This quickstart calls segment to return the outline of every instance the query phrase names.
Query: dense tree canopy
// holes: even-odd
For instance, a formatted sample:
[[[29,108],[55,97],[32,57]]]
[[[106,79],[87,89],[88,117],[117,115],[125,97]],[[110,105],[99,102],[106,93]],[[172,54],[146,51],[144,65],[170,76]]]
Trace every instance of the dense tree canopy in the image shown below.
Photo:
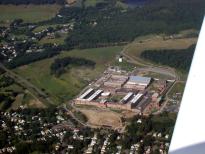
[[[58,47],[45,47],[45,50],[41,52],[35,52],[29,53],[19,56],[15,58],[10,62],[7,63],[7,66],[10,68],[16,68],[16,67],[32,63],[33,62],[47,58],[53,57],[54,56],[58,54],[59,54],[59,52],[60,48]]]
[[[51,74],[53,74],[57,76],[61,75],[64,71],[65,73],[65,67],[69,68],[67,67],[71,65],[74,66],[82,66],[93,67],[95,66],[95,62],[93,62],[93,61],[81,58],[69,57],[64,57],[66,58],[59,59],[55,59],[54,63],[52,63],[51,68]]]
[[[166,65],[179,69],[183,71],[188,71],[190,67],[194,52],[195,46],[195,44],[187,49],[179,50],[147,50],[143,52],[142,51],[141,57],[145,59],[150,60],[156,63]]]

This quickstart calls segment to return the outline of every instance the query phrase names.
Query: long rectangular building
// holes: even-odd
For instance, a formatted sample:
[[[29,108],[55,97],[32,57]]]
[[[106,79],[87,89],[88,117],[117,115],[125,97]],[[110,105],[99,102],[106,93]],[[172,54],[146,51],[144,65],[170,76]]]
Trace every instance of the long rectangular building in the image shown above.
[[[136,95],[130,102],[133,104],[138,103],[141,99],[143,95],[143,94],[140,93]]]
[[[93,89],[91,88],[90,87],[87,91],[82,94],[79,98],[82,99],[86,98],[86,96],[87,96],[93,92]]]
[[[127,101],[134,95],[132,94],[134,93],[130,92],[120,101],[123,103],[127,103]]]
[[[148,77],[134,76],[130,76],[129,80],[127,82],[124,86],[124,88],[133,89],[143,90],[150,84],[151,80],[152,79]]]
[[[100,95],[103,91],[104,90],[98,90],[88,98],[87,101],[92,101],[93,100]]]

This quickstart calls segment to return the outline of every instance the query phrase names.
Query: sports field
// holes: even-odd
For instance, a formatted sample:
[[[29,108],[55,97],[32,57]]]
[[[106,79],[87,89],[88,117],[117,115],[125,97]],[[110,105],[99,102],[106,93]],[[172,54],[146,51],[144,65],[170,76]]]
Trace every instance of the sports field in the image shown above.
[[[60,6],[58,5],[17,5],[19,6],[13,5],[0,5],[0,24],[8,24],[14,20],[15,19],[22,19],[26,22],[37,22],[41,21],[46,20],[55,16],[58,12],[60,8]]]

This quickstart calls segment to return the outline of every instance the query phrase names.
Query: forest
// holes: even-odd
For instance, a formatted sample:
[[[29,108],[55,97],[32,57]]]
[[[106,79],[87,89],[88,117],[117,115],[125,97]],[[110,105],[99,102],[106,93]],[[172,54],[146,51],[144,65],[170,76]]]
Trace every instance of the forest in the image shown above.
[[[171,67],[173,67],[179,69],[179,70],[188,72],[189,71],[193,56],[195,47],[197,45],[193,45],[188,48],[189,49],[177,50],[147,50],[142,52],[140,56],[145,59],[148,60],[149,60],[158,64],[167,65]]]
[[[65,72],[66,68],[69,68],[69,66],[79,66],[94,67],[96,63],[90,60],[89,60],[82,58],[68,57],[64,57],[66,58],[58,59],[60,58],[55,59],[54,64],[53,62],[50,68],[51,68],[51,74],[54,74],[55,76],[59,76]]]
[[[60,53],[60,48],[58,47],[46,47],[45,46],[44,51],[40,52],[35,52],[29,53],[19,56],[15,57],[12,61],[6,63],[6,66],[10,68],[16,68],[16,67],[32,63],[33,62],[47,58],[50,58]]]
[[[66,23],[69,21],[75,21],[75,26],[74,30],[70,33],[66,40],[66,44],[68,47],[79,48],[87,48],[105,46],[117,44],[122,43],[127,43],[134,40],[136,37],[149,34],[157,34],[161,33],[170,34],[177,33],[182,30],[187,29],[195,29],[199,30],[202,22],[205,10],[205,0],[179,0],[181,1],[175,0],[171,1],[167,0],[155,0],[142,7],[131,8],[127,9],[121,8],[112,3],[100,4],[95,7],[79,8],[62,8],[59,13],[62,17],[56,17],[48,21],[45,21],[38,24]]]
[[[3,5],[7,4],[5,5],[10,4],[19,5],[23,4],[27,5],[28,4],[33,4],[37,5],[42,4],[56,4],[54,3],[60,4],[64,4],[65,2],[65,0],[0,0],[0,4],[5,4]]]

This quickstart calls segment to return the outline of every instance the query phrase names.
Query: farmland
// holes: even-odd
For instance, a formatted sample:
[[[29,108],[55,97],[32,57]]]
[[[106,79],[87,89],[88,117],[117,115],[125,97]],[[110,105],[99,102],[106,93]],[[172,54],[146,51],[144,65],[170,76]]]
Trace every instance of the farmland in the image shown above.
[[[99,76],[104,70],[108,65],[114,63],[115,59],[115,55],[121,51],[122,47],[109,47],[105,48],[100,48],[92,49],[78,50],[78,49],[66,52],[63,52],[59,55],[53,58],[43,60],[24,66],[15,69],[15,72],[26,78],[35,85],[42,89],[47,93],[53,98],[57,104],[61,104],[63,102],[72,98],[79,93],[82,89],[84,87],[92,80]],[[92,60],[96,62],[96,65],[94,69],[83,67],[74,67],[70,69],[59,77],[55,77],[50,74],[50,66],[55,58],[62,58],[67,56],[84,58]]]
[[[46,20],[55,16],[58,11],[59,11],[60,7],[59,5],[17,5],[19,6],[11,5],[0,5],[0,15],[1,13],[0,19],[0,23],[1,25],[5,25],[9,24],[12,20],[21,18],[22,19],[26,22],[37,22],[41,21]]]

